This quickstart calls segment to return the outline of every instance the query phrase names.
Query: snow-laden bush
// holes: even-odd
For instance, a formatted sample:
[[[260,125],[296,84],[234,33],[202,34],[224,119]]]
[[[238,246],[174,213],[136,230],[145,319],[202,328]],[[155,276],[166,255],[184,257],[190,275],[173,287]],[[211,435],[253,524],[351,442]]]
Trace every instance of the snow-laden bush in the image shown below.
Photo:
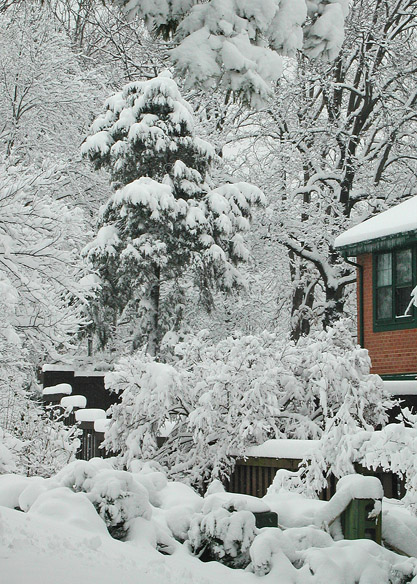
[[[315,491],[325,484],[325,477],[331,472],[338,478],[353,472],[355,463],[369,469],[392,473],[404,479],[404,484],[406,493],[403,499],[403,503],[413,514],[417,515],[417,416],[412,414],[408,409],[402,411],[403,419],[394,424],[389,424],[376,432],[372,427],[362,431],[356,426],[345,405],[333,424],[326,429],[305,469],[300,472],[298,486],[293,489],[305,493],[309,488]]]
[[[152,513],[149,501],[149,495],[147,489],[135,479],[132,473],[115,469],[106,461],[99,459],[93,459],[89,461],[75,461],[66,467],[56,475],[55,479],[62,485],[70,488],[76,492],[84,492],[95,507],[98,513],[114,536],[121,538],[125,537],[129,521],[136,517],[143,517],[149,520]]]
[[[356,429],[365,428],[386,422],[385,407],[389,404],[380,378],[369,373],[370,361],[367,351],[355,345],[345,322],[340,322],[333,327],[301,339],[296,345],[267,331],[261,335],[237,335],[213,344],[204,331],[177,346],[177,360],[174,365],[160,364],[142,352],[121,359],[114,371],[106,375],[106,387],[121,394],[121,403],[112,408],[112,422],[106,434],[105,447],[115,452],[121,452],[120,458],[125,465],[137,458],[156,459],[167,468],[170,476],[184,478],[190,483],[202,487],[213,479],[227,477],[233,468],[233,455],[243,455],[248,446],[261,443],[272,437],[289,437],[301,439],[320,438],[325,430],[336,423],[344,408],[348,408]],[[168,434],[167,440],[161,449],[157,448],[156,438]]]
[[[34,475],[49,476],[57,471],[74,458],[80,444],[78,437],[79,432],[76,427],[68,428],[63,422],[60,414],[54,407],[47,410],[40,404],[40,397],[32,392],[26,387],[28,382],[24,375],[24,368],[18,365],[10,367],[6,359],[0,366],[0,474],[7,472],[19,472],[29,476]],[[0,354],[1,356],[2,341],[0,333]]]
[[[79,445],[75,433],[64,426],[57,417],[46,415],[40,403],[40,393],[37,387],[35,367],[47,356],[58,358],[57,347],[64,351],[72,345],[74,333],[83,322],[82,312],[87,292],[77,282],[79,273],[76,248],[82,238],[84,223],[80,209],[66,207],[51,196],[51,190],[61,175],[59,169],[53,167],[47,171],[21,165],[13,166],[10,161],[0,163],[0,408],[1,450],[8,449],[14,459],[17,472],[49,476],[71,460]],[[14,445],[4,437],[9,435],[15,439]]]
[[[15,472],[17,470],[18,462],[18,452],[23,446],[22,442],[11,435],[10,433],[6,432],[0,427],[0,474]]]
[[[188,544],[192,552],[205,561],[215,560],[234,568],[245,568],[251,563],[250,550],[253,542],[260,531],[255,524],[255,512],[267,512],[271,509],[258,498],[242,494],[226,493],[215,480],[207,491],[201,511],[193,516],[188,534]]]
[[[0,474],[6,472],[17,472],[32,476],[37,475],[47,477],[56,472],[69,462],[74,459],[80,444],[78,436],[79,432],[78,427],[68,427],[63,423],[60,413],[53,408],[45,410],[37,397],[32,395],[29,391],[12,386],[8,389],[0,388]]]
[[[248,511],[230,511],[221,507],[204,515],[197,516],[192,520],[189,532],[189,540],[191,551],[205,561],[215,560],[234,568],[246,568],[250,562],[249,549],[253,542],[257,532],[254,515]]]

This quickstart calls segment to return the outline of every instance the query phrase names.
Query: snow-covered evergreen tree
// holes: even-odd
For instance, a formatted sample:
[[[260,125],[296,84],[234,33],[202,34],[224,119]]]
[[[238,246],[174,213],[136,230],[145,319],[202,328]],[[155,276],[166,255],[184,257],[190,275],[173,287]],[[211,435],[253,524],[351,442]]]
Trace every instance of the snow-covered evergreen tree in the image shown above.
[[[195,135],[192,110],[188,103],[182,99],[176,83],[166,71],[150,81],[129,83],[124,89],[107,100],[104,113],[95,120],[83,147],[83,153],[89,157],[96,167],[108,169],[116,192],[102,209],[96,238],[85,248],[84,253],[100,273],[102,284],[102,302],[113,309],[123,311],[131,318],[135,313],[138,322],[134,334],[134,348],[147,343],[148,353],[157,354],[162,335],[174,325],[169,317],[176,300],[181,296],[181,280],[189,267],[193,266],[195,283],[208,304],[213,288],[229,290],[243,283],[236,264],[247,259],[249,253],[242,236],[249,228],[252,204],[264,202],[260,189],[246,183],[227,184],[214,188],[209,173],[211,164],[216,157],[212,146]]]

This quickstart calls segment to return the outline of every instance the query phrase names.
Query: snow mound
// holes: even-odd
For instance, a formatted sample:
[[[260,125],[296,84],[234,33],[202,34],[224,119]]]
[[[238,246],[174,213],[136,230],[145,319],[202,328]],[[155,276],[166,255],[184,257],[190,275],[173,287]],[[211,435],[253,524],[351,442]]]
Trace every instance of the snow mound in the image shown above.
[[[47,517],[54,521],[71,525],[89,532],[96,533],[102,535],[109,536],[104,521],[100,518],[92,504],[84,493],[75,493],[70,489],[66,487],[59,487],[45,492],[39,495],[28,511],[28,515],[36,514],[43,517]]]
[[[28,485],[30,481],[30,478],[23,476],[12,474],[0,475],[0,506],[11,508],[19,508],[19,499],[20,495]]]

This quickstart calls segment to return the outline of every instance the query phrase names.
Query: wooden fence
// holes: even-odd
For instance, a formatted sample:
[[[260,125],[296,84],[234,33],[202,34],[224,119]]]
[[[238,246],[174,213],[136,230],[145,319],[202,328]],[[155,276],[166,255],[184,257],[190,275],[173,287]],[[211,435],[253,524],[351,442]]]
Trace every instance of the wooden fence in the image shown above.
[[[226,486],[229,492],[241,493],[259,497],[263,497],[266,493],[268,488],[272,483],[278,470],[283,469],[293,472],[298,470],[301,459],[277,458],[249,457],[245,459],[237,459],[234,470]],[[328,487],[320,495],[321,499],[328,500],[334,494],[336,481],[332,475],[328,482]]]
[[[229,492],[246,494],[258,497],[263,497],[272,483],[276,473],[279,469],[283,469],[294,472],[298,470],[301,459],[257,457],[249,457],[245,459],[237,459],[235,467],[230,479],[226,482],[225,487]],[[100,446],[104,438],[104,433],[94,431],[94,422],[90,421],[77,422],[82,432],[80,438],[81,446],[77,454],[77,459],[88,460],[94,457],[105,458],[114,454],[108,454]],[[401,478],[394,474],[384,472],[380,469],[373,471],[356,464],[356,471],[361,474],[377,476],[381,481],[384,491],[384,495],[389,498],[401,498],[405,495],[404,484]],[[336,478],[331,475],[328,480],[327,488],[322,491],[320,498],[324,500],[329,500],[336,490]],[[65,394],[50,394],[44,397],[45,405],[52,405],[59,409],[60,400]],[[66,425],[71,426],[76,423],[74,409],[63,419]],[[158,447],[162,446],[166,438],[160,437],[158,441]],[[65,409],[61,408],[61,414]]]
[[[85,460],[89,460],[95,457],[105,458],[109,456],[104,449],[100,447],[104,439],[104,433],[94,431],[94,422],[87,422],[83,421],[78,423],[79,427],[82,432],[80,438],[81,446],[76,455],[78,459]]]
[[[268,488],[273,482],[276,473],[279,469],[283,469],[293,472],[297,471],[301,460],[297,459],[249,457],[245,459],[237,459],[234,470],[229,480],[226,485],[226,489],[230,492],[247,494],[258,497],[263,497],[266,493]],[[370,475],[375,476],[380,480],[383,487],[385,497],[399,499],[405,495],[404,482],[401,478],[393,473],[388,473],[381,470],[383,469],[370,470],[359,465],[355,465],[356,472],[365,475]],[[322,491],[319,496],[321,500],[329,500],[336,491],[337,479],[331,474],[328,479],[327,488]]]

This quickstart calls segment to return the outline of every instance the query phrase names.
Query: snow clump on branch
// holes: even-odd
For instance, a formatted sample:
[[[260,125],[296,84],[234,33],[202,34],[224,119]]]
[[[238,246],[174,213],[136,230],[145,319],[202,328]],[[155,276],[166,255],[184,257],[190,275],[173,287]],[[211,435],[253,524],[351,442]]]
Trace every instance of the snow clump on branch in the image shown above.
[[[297,51],[303,51],[310,56],[333,60],[339,52],[344,38],[344,21],[349,9],[348,0],[264,0],[260,1],[246,0],[211,0],[207,2],[196,0],[162,0],[157,3],[144,3],[137,0],[116,0],[130,14],[143,18],[151,30],[166,37],[173,36],[177,46],[170,52],[174,63],[190,85],[201,84],[205,87],[214,87],[220,82],[226,90],[231,90],[253,106],[260,106],[270,93],[271,85],[279,79],[282,73],[281,54],[293,56]]]

